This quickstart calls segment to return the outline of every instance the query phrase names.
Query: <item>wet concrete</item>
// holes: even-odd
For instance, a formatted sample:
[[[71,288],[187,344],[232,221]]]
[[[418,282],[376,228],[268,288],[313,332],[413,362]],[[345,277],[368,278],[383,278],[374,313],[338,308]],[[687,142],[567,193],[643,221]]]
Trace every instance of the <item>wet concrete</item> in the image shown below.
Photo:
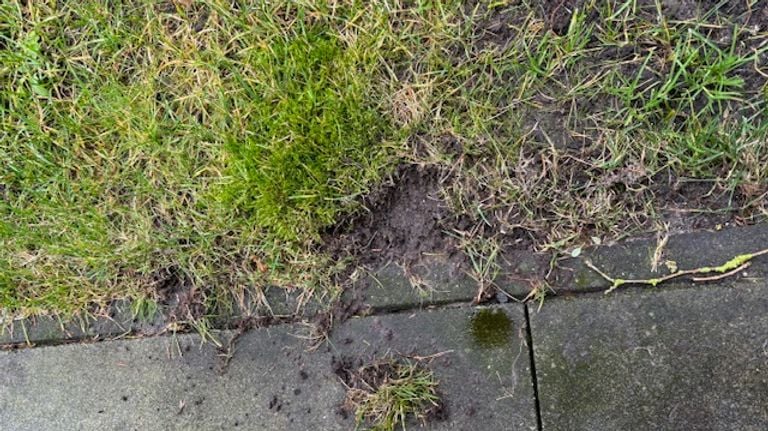
[[[608,295],[599,294],[548,303],[538,312],[532,310],[530,316],[542,419],[544,430],[631,430],[652,429],[677,430],[766,430],[768,424],[768,286],[763,282],[722,283],[692,288],[663,288]]]
[[[440,383],[440,389],[447,412],[445,420],[429,424],[429,429],[454,430],[536,430],[536,416],[533,387],[526,335],[527,331],[523,307],[520,303],[488,308],[458,308],[424,311],[356,319],[351,320],[334,332],[332,340],[336,354],[368,359],[390,355],[422,359],[434,372]]]
[[[221,349],[195,335],[185,335],[67,345],[0,352],[0,422],[5,430],[69,429],[88,430],[160,430],[183,429],[208,430],[354,430],[354,418],[339,413],[346,392],[332,364],[342,356],[372,360],[389,357],[417,360],[436,373],[439,391],[446,408],[444,418],[428,423],[428,430],[504,430],[535,430],[536,424],[523,309],[520,304],[490,311],[496,316],[507,316],[503,327],[478,333],[473,327],[473,318],[487,312],[468,308],[428,311],[353,319],[336,330],[331,340],[314,350],[306,338],[310,333],[305,325],[283,325],[253,330],[228,343],[234,332],[216,333],[225,348]],[[488,344],[488,337],[499,338]]]

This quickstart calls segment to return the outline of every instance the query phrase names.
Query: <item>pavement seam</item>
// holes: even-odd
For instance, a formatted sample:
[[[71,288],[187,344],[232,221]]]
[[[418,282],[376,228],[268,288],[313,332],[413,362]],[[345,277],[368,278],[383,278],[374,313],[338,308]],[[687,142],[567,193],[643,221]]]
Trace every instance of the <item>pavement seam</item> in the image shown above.
[[[526,323],[526,341],[528,345],[529,359],[531,371],[530,371],[532,382],[534,403],[536,415],[537,431],[543,431],[539,394],[538,384],[535,361],[534,347],[532,337],[532,330],[530,320],[528,304],[523,304],[525,321]]]
[[[132,338],[140,338],[159,337],[184,334],[195,333],[193,327],[186,330],[148,334],[143,334],[138,330],[126,330],[114,333],[98,333],[92,336],[79,336],[57,339],[38,340],[32,342],[0,343],[0,350],[14,350],[54,346],[78,343],[88,344]],[[426,310],[439,310],[468,307],[472,308],[493,305],[503,305],[504,303],[493,301],[476,304],[468,300],[438,302],[392,308],[371,307],[364,312],[355,313],[351,317],[384,316]],[[566,300],[578,298],[590,298],[606,296],[604,288],[598,288],[555,294],[546,298],[545,302]],[[682,281],[670,283],[664,287],[652,288],[658,290],[695,290],[708,283],[697,283]],[[626,286],[619,292],[612,292],[609,296],[621,296],[649,289],[649,286]],[[305,322],[310,318],[305,316],[301,318],[280,320],[265,324],[259,327],[268,327]],[[237,319],[224,324],[213,327],[214,331],[228,331],[237,330]],[[526,311],[526,319],[528,319],[529,308],[523,298],[515,297],[515,301],[523,304]],[[731,283],[738,285],[754,280],[737,278]],[[530,326],[528,330],[530,336]]]

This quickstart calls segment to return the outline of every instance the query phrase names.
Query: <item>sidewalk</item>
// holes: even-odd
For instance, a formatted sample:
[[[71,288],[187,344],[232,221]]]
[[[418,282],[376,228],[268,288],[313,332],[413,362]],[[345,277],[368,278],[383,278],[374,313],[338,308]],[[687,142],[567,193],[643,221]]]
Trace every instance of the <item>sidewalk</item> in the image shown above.
[[[387,355],[426,358],[437,379],[445,410],[443,417],[427,422],[427,430],[768,430],[768,286],[763,276],[768,266],[765,255],[740,275],[705,284],[681,281],[650,288],[627,287],[604,296],[605,281],[586,270],[577,260],[562,263],[566,270],[557,276],[568,284],[538,310],[538,304],[507,303],[475,308],[468,303],[474,293],[453,279],[453,289],[425,298],[412,298],[385,290],[387,295],[365,292],[374,315],[353,318],[334,328],[328,342],[311,351],[306,325],[290,324],[255,329],[235,338],[235,331],[220,331],[217,335],[229,349],[220,349],[192,334],[0,350],[0,422],[5,430],[69,429],[94,430],[254,429],[259,430],[354,430],[354,418],[340,411],[346,390],[335,370],[339,361],[376,359]],[[758,226],[711,233],[681,235],[670,240],[667,257],[682,267],[720,264],[736,255],[768,247],[768,227]],[[642,277],[654,244],[643,241],[602,248],[588,254],[596,264],[618,277]],[[375,298],[398,297],[396,313]],[[520,289],[511,283],[499,286],[513,292]],[[396,289],[396,273],[387,284]]]

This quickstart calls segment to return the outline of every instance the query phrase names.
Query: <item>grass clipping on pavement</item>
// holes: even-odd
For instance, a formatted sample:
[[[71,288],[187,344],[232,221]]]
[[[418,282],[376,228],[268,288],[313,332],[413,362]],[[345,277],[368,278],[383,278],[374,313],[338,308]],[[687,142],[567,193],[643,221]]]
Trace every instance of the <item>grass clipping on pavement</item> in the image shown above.
[[[401,361],[388,359],[377,361],[354,368],[347,368],[341,371],[343,381],[347,389],[344,408],[353,412],[358,426],[366,426],[373,430],[392,431],[400,425],[404,430],[408,420],[412,417],[425,422],[440,416],[443,406],[437,392],[438,382],[432,372],[417,362]]]

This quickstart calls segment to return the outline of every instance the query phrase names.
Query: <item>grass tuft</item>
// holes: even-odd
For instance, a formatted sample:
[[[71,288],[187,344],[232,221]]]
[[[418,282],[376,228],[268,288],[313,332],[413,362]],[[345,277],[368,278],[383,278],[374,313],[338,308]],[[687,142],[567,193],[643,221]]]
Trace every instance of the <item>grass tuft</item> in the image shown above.
[[[369,426],[372,430],[393,431],[399,426],[406,430],[406,421],[411,417],[424,421],[441,408],[440,400],[436,392],[438,383],[432,372],[415,363],[390,361],[384,361],[364,366],[354,372],[354,386],[347,389],[346,405],[354,411],[358,426]]]

